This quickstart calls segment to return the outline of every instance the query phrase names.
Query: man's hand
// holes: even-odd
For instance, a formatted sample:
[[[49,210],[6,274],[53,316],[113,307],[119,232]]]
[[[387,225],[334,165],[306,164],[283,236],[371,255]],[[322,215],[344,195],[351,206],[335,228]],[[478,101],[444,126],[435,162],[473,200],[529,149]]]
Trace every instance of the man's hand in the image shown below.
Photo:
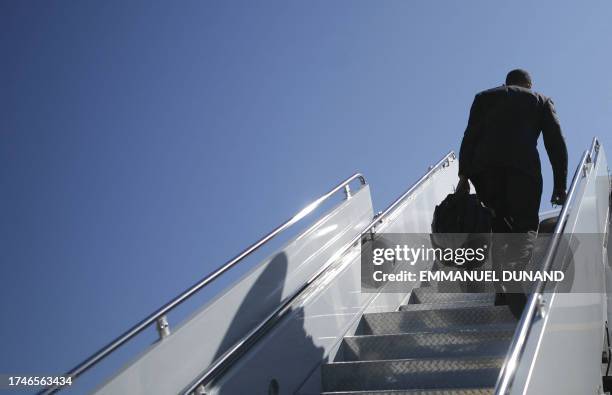
[[[551,203],[554,205],[562,205],[565,203],[566,197],[566,190],[563,188],[554,188],[551,198]]]
[[[469,182],[467,177],[465,176],[460,175],[459,177],[459,181],[456,188],[455,193],[460,194],[469,194],[470,192],[470,187]]]

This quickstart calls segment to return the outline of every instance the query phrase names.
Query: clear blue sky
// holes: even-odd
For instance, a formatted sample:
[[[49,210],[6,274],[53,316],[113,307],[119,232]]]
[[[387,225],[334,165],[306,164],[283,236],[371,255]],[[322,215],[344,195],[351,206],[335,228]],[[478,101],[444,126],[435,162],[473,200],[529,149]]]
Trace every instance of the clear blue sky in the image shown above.
[[[83,358],[355,170],[363,170],[371,184],[376,209],[382,209],[449,149],[458,149],[474,93],[501,83],[509,69],[522,66],[532,73],[534,89],[554,98],[570,152],[570,173],[595,134],[612,153],[612,2],[567,2],[318,1],[258,2],[199,1],[175,3],[141,2],[42,2],[4,1],[0,3],[0,271],[0,301],[2,308],[0,372],[62,372]],[[542,157],[546,185],[542,208],[550,208],[551,174],[548,158]]]

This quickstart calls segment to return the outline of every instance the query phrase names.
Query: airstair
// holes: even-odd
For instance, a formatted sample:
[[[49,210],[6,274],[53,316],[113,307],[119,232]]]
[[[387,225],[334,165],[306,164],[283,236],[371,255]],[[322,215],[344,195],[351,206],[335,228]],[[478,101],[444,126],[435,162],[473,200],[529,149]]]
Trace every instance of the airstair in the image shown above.
[[[409,304],[403,305],[396,312],[367,313],[361,318],[355,334],[344,338],[334,362],[322,365],[323,390],[325,394],[387,394],[392,390],[392,394],[436,395],[441,394],[492,394],[516,327],[517,320],[506,306],[494,306],[494,294],[458,293],[442,294],[430,291],[427,287],[414,289]]]
[[[49,387],[41,393],[145,394],[200,394],[395,395],[566,394],[570,395],[603,394],[607,389],[610,356],[607,327],[612,308],[609,299],[612,275],[607,253],[610,200],[610,183],[606,153],[596,138],[583,154],[573,176],[565,206],[553,212],[542,213],[541,232],[549,235],[539,239],[538,265],[545,270],[570,257],[576,265],[568,290],[561,291],[545,281],[537,282],[520,317],[491,293],[445,293],[424,282],[402,292],[363,292],[361,252],[385,234],[429,233],[434,206],[453,190],[457,180],[457,161],[452,151],[427,169],[423,176],[380,213],[374,213],[368,182],[358,173],[346,179],[278,227],[109,343],[66,374],[75,378],[72,388]],[[259,261],[176,326],[175,308],[235,269],[269,242],[340,195],[344,198],[314,220],[312,224]],[[78,377],[90,375],[100,362],[155,327],[159,338],[104,381],[85,388]],[[599,243],[583,243],[578,235],[593,235]]]

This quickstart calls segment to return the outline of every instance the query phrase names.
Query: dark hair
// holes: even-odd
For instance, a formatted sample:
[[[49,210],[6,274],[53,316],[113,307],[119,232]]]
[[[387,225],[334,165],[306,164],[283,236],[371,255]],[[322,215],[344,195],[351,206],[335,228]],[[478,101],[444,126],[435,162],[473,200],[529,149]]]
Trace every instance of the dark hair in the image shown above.
[[[514,69],[507,74],[506,79],[506,85],[527,85],[531,86],[532,81],[530,75],[526,70],[520,69]]]

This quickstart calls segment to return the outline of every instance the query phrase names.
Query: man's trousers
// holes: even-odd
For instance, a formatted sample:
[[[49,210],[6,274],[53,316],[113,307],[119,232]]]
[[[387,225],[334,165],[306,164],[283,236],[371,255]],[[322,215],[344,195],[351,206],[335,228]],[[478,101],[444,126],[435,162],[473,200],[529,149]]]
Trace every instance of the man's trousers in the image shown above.
[[[542,191],[542,179],[511,168],[497,167],[475,175],[470,178],[476,190],[476,194],[483,204],[494,211],[492,223],[493,238],[491,252],[493,263],[493,269],[499,273],[503,270],[523,270],[531,258],[539,223],[539,208]],[[525,292],[530,292],[520,284],[514,283],[502,283],[496,285],[497,292],[496,303],[507,302],[514,315],[519,317],[526,302]]]

